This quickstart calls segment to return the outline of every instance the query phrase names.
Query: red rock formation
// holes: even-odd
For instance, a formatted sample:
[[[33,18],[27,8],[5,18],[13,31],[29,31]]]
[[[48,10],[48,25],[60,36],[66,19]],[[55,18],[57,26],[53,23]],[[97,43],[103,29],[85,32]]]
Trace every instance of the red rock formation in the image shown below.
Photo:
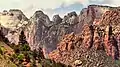
[[[65,51],[65,50],[69,51],[73,49],[74,49],[74,45],[77,44],[75,43],[80,40],[80,37],[78,37],[73,33],[69,34],[71,35],[65,35],[65,37],[63,39],[58,45],[57,49],[61,51]],[[76,40],[77,40],[77,41],[76,41]]]
[[[99,50],[97,51],[103,50],[103,52],[105,52],[107,56],[113,57],[111,58],[114,60],[118,60],[119,58],[120,50],[119,52],[120,48],[120,28],[118,27],[120,24],[118,18],[120,18],[120,17],[116,15],[119,14],[120,16],[120,14],[119,10],[115,11],[117,10],[110,10],[112,11],[107,11],[103,16],[101,20],[100,18],[99,25],[95,25],[95,26],[87,24],[82,28],[83,30],[81,35],[73,35],[73,33],[65,36],[58,45],[58,47],[56,51],[52,52],[49,54],[50,58],[56,61],[57,62],[58,62],[66,63],[66,65],[68,61],[69,63],[73,61],[74,60],[73,58],[80,56],[79,57],[79,58],[82,57],[84,56],[80,54],[83,53],[83,54],[90,51],[90,50],[97,49],[93,51],[94,54],[94,51]],[[77,38],[78,36],[78,40],[74,38]],[[70,49],[72,48],[74,47],[74,49]],[[67,60],[64,59],[67,58]],[[75,42],[77,43],[74,43]],[[71,58],[68,58],[69,57]],[[71,59],[72,58],[72,61]]]
[[[110,53],[110,57],[111,55],[113,59],[116,59],[116,48],[113,46],[111,47],[107,45],[107,46],[101,48],[102,45],[100,39],[99,41],[100,37],[96,35],[97,36],[94,36],[93,42],[95,43],[91,44],[94,46],[90,47],[90,43],[91,39],[90,41],[91,38],[89,38],[91,35],[92,34],[84,35],[83,37],[80,35],[76,35],[72,33],[73,34],[71,34],[64,36],[64,37],[60,43],[58,44],[58,48],[49,54],[49,58],[57,62],[59,62],[69,65],[69,64],[73,66],[74,67],[77,67],[75,66],[74,66],[74,62],[75,62],[77,58],[82,58],[82,59],[84,58],[83,57],[92,56],[93,58],[97,58],[97,59],[103,56],[104,56],[105,59],[105,56],[103,55],[107,55],[103,52],[106,52],[102,49],[106,47],[107,47],[108,50],[112,49],[111,51],[107,51]],[[94,57],[93,53],[94,54],[95,52],[95,56],[97,56],[96,52],[93,51],[96,51],[97,48],[98,52],[100,50],[101,52],[101,49],[103,53],[102,54],[100,57]],[[85,58],[84,61],[83,60],[81,61],[81,59],[79,59],[79,61],[83,62],[85,61]],[[102,62],[107,60],[103,59],[105,60],[101,59],[102,60],[103,60]],[[90,31],[87,29],[85,29],[89,31],[86,32],[88,32]],[[93,64],[95,62],[94,60]],[[82,63],[79,64],[82,65]],[[100,61],[99,59],[98,62]],[[86,62],[88,62],[87,60]],[[110,62],[109,60],[108,62]],[[84,65],[82,66],[84,67]],[[89,29],[89,26],[88,27]],[[88,37],[88,40],[87,38]],[[90,57],[89,58],[90,60]]]
[[[116,9],[117,10],[108,11],[104,14],[102,19],[100,20],[102,20],[100,24],[101,27],[104,27],[105,33],[106,34],[104,38],[104,43],[106,50],[108,56],[112,56],[113,59],[118,59],[119,55],[119,50],[120,48],[117,46],[119,46],[118,42],[119,44],[119,40],[117,40],[118,35],[117,37],[116,33],[119,33],[120,29],[119,27],[118,27],[120,23],[119,24],[120,21],[118,20],[120,17],[119,18],[120,12],[120,11]]]
[[[61,52],[63,52],[63,55],[68,55],[70,53],[66,51],[71,51],[75,49],[75,46],[79,45],[79,42],[82,40],[80,36],[78,36],[73,33],[72,33],[68,35],[65,35],[61,42],[58,44],[57,50],[56,50],[49,54],[49,57],[53,60],[57,60],[55,61],[60,60],[61,56]]]
[[[61,58],[61,55],[59,51],[53,51],[50,55],[49,53],[49,58],[56,61],[60,58]]]

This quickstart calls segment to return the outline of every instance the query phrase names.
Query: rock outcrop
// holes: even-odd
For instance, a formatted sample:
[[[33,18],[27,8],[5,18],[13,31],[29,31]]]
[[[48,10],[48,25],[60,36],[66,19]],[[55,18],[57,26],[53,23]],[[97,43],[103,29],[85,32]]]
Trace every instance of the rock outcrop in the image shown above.
[[[47,34],[49,27],[51,27],[51,22],[48,17],[49,16],[45,15],[42,11],[36,11],[34,15],[30,18],[31,23],[29,24],[27,29],[25,31],[26,38],[32,50],[36,49],[40,49],[38,48],[43,46],[39,46],[42,45],[41,41],[45,39],[42,38],[46,38],[44,37],[48,35]]]

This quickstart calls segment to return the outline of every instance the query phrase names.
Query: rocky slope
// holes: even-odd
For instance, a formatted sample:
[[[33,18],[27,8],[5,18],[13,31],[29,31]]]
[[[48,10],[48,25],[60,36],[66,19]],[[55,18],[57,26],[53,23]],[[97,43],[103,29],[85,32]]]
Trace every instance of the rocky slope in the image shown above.
[[[84,40],[81,36],[77,35],[76,35],[72,33],[73,34],[67,35],[63,38],[63,39],[58,45],[58,46],[57,50],[55,50],[51,53],[49,55],[51,59],[57,61],[55,62],[60,62],[65,64],[67,65],[71,65],[73,67],[120,67],[116,65],[112,62],[112,58],[106,55],[105,51],[101,49],[98,50],[94,47],[93,47],[89,49],[87,48],[88,46],[84,44],[83,43]]]

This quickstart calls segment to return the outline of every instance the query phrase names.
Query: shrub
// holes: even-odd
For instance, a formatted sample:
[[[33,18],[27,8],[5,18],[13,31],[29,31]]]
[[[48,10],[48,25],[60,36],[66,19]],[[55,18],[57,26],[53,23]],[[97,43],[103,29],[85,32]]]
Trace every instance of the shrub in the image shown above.
[[[3,54],[3,52],[0,46],[0,54]]]
[[[22,51],[29,51],[30,49],[30,47],[26,44],[25,43],[22,47]]]
[[[4,54],[5,50],[1,45],[0,48],[0,54]]]
[[[18,60],[23,60],[25,58],[24,54],[20,54],[17,56]]]

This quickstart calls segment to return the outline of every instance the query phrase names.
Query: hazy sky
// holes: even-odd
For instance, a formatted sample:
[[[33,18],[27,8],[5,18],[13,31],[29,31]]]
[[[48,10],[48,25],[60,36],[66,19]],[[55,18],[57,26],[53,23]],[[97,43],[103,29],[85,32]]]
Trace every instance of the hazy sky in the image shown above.
[[[66,13],[72,11],[76,11],[78,14],[82,8],[87,7],[87,5],[92,4],[105,4],[115,6],[119,6],[120,4],[120,0],[0,0],[0,11],[7,9],[7,10],[10,9],[21,9],[28,17],[33,15],[33,13],[37,10],[43,10],[44,12],[45,13],[49,15],[50,17],[55,14],[60,14],[61,16]]]

